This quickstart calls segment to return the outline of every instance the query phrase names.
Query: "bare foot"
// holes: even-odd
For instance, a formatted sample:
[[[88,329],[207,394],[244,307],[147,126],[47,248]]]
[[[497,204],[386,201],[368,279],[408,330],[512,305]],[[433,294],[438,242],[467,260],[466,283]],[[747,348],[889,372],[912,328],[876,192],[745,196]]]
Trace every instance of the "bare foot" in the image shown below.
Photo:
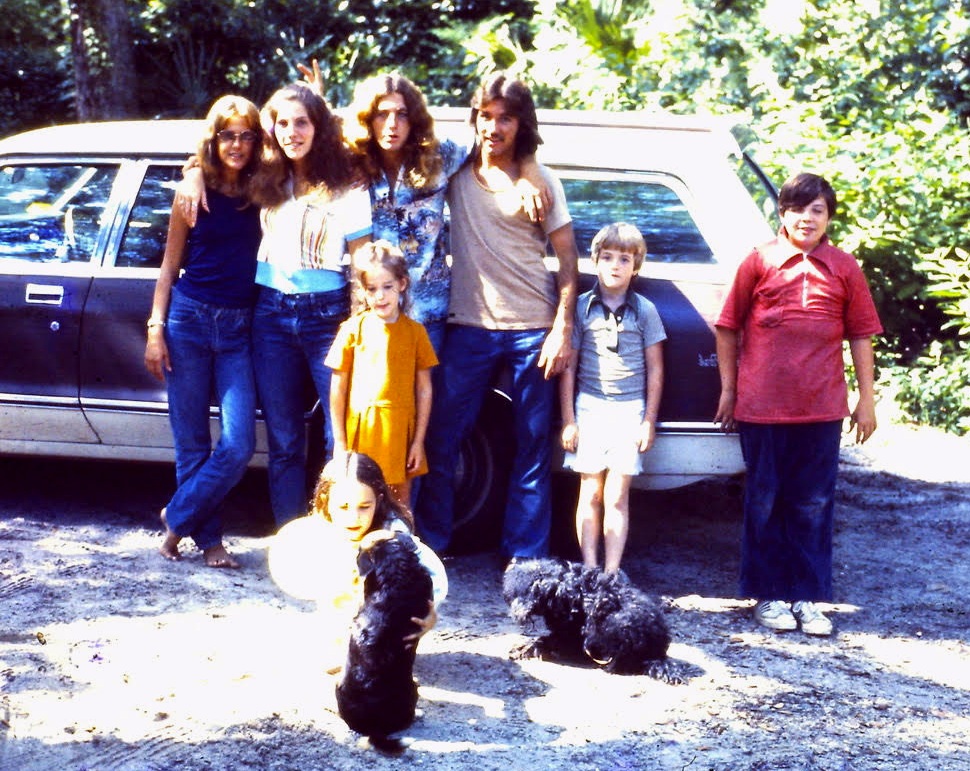
[[[161,521],[166,531],[162,546],[159,549],[160,554],[167,559],[171,561],[177,561],[181,560],[181,555],[178,549],[178,544],[182,538],[170,530],[168,526],[165,509],[162,509],[160,516]]]
[[[222,544],[203,550],[204,561],[207,566],[215,568],[228,568],[235,569],[240,567],[240,563],[232,557]]]

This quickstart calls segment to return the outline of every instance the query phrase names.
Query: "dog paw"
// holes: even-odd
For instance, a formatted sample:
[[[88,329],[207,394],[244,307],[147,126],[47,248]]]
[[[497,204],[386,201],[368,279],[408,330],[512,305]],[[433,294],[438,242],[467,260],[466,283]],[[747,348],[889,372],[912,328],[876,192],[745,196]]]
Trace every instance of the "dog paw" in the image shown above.
[[[644,674],[652,678],[671,685],[684,685],[686,681],[675,665],[667,659],[661,661],[653,661],[647,662]]]
[[[384,755],[393,757],[397,757],[405,753],[411,740],[394,737],[380,736],[368,736],[367,741],[371,748]]]
[[[513,647],[510,651],[509,658],[513,660],[521,660],[543,658],[544,654],[544,648],[540,641],[532,640]]]

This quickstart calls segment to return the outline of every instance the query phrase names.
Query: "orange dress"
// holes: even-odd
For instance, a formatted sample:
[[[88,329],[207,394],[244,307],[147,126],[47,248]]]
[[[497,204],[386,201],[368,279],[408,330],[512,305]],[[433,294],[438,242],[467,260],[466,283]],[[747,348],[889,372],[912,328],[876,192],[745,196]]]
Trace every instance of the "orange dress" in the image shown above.
[[[435,366],[438,361],[423,325],[401,314],[395,323],[388,324],[370,310],[349,319],[342,324],[325,363],[334,370],[349,373],[349,393],[346,414],[347,448],[368,455],[378,463],[388,484],[400,484],[409,477],[428,473],[426,464],[410,472],[406,472],[407,452],[415,433],[416,417],[415,389],[417,372]]]

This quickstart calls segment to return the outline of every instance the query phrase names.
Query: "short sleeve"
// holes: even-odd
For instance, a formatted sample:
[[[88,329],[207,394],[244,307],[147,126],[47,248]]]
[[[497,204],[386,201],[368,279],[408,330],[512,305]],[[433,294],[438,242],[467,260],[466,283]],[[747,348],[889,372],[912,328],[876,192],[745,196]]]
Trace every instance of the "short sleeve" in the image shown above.
[[[654,303],[644,297],[638,295],[639,307],[643,314],[643,330],[644,346],[645,348],[668,339],[666,333],[662,320]]]
[[[352,187],[340,199],[339,210],[340,222],[342,226],[345,240],[349,241],[359,238],[372,235],[372,218],[370,197],[368,189],[363,187]]]
[[[346,372],[351,370],[353,366],[355,331],[358,325],[354,323],[357,319],[353,318],[342,323],[338,330],[337,334],[324,362],[325,366],[339,372]]]
[[[423,370],[436,366],[439,362],[424,326],[418,322],[415,322],[416,328],[416,369]]]
[[[561,180],[544,166],[540,166],[540,171],[546,183],[552,202],[550,209],[542,223],[543,230],[547,234],[552,233],[568,224],[572,221]]]
[[[847,298],[845,320],[845,339],[855,339],[880,334],[883,330],[871,292],[862,269],[853,261],[852,270],[850,270],[847,283]]]
[[[743,327],[753,299],[754,289],[763,271],[763,261],[758,250],[753,250],[739,265],[727,294],[723,307],[715,325],[737,331]]]
[[[576,305],[574,316],[574,321],[571,336],[571,346],[574,351],[579,351],[581,348],[584,329],[582,313],[583,315],[584,311],[580,309],[588,308],[588,302],[584,301],[586,295],[582,295]]]

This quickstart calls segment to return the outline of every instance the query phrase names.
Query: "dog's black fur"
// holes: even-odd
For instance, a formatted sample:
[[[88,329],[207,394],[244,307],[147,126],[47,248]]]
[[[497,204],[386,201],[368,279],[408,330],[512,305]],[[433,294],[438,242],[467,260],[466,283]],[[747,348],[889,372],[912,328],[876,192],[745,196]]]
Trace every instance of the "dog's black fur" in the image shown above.
[[[370,536],[358,555],[358,569],[363,580],[364,602],[353,622],[347,657],[341,680],[335,689],[339,714],[351,729],[370,738],[379,749],[390,734],[406,729],[414,720],[418,689],[412,675],[417,645],[404,643],[404,637],[417,631],[412,618],[427,617],[433,595],[430,574],[419,562],[414,541],[406,534],[380,530],[380,535]]]
[[[512,618],[521,625],[536,617],[543,618],[549,633],[513,652],[513,658],[541,657],[559,657],[576,660],[591,660],[608,671],[620,674],[644,674],[669,683],[683,682],[666,657],[671,637],[660,602],[633,585],[623,573],[607,574],[597,568],[586,568],[579,564],[555,559],[519,559],[511,561],[503,576],[503,594]]]

